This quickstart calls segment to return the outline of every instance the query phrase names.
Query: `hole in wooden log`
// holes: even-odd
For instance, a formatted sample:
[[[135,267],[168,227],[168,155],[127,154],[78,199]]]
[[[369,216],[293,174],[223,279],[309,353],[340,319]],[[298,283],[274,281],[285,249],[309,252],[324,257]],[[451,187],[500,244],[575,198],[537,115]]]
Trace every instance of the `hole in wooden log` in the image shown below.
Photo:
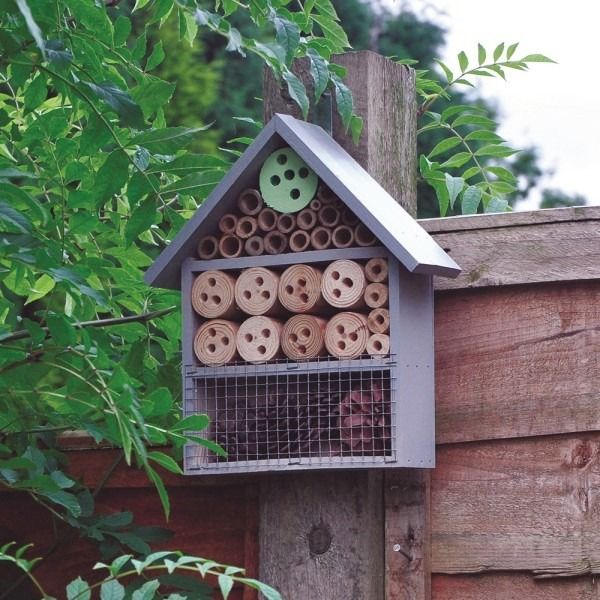
[[[208,295],[205,293],[201,293],[200,296],[200,298],[202,302],[206,302],[208,299]]]
[[[298,336],[296,334],[292,333],[291,335],[290,333],[290,340],[294,343],[296,343],[298,340]]]
[[[336,328],[337,333],[339,334],[343,334],[345,330],[343,326],[342,325],[338,325]]]
[[[216,295],[213,295],[211,298],[212,302],[215,304],[220,304],[222,300],[220,296]]]
[[[351,332],[349,335],[349,339],[352,341],[356,341],[358,338],[358,336],[356,332]]]
[[[215,337],[216,335],[216,330],[212,328],[210,328],[207,333],[211,337]]]
[[[207,282],[210,287],[214,287],[216,285],[216,281],[213,277],[209,277],[211,278],[208,278]]]
[[[286,293],[291,294],[293,293],[294,289],[291,285],[288,285],[285,287]]]
[[[261,292],[261,296],[266,299],[268,300],[271,296],[271,295],[270,291],[266,290],[265,290]]]
[[[375,350],[380,351],[382,350],[382,345],[380,341],[378,340],[377,340],[373,342],[373,347],[374,345]]]
[[[337,288],[335,288],[332,293],[334,297],[339,298],[341,295],[341,290],[340,290]]]
[[[299,352],[303,354],[306,354],[306,346],[302,345],[299,345],[298,348]]]
[[[307,282],[305,278],[299,278],[298,280],[298,284],[303,287],[305,287],[307,284]]]
[[[301,301],[304,303],[308,302],[309,298],[309,295],[306,293],[301,293],[300,296]]]
[[[231,343],[230,342],[229,338],[225,337],[222,337],[221,339],[221,343],[226,346],[227,346]]]
[[[207,349],[209,353],[214,353],[216,350],[216,346],[213,344],[208,344]]]
[[[348,287],[353,287],[354,283],[351,279],[346,277],[342,279],[342,284]]]
[[[264,279],[261,277],[259,276],[255,278],[255,281],[257,285],[262,286],[264,283]]]
[[[335,280],[339,280],[340,276],[340,273],[337,271],[333,271],[332,274],[332,278]]]
[[[253,336],[251,334],[247,333],[248,334],[245,334],[244,338],[246,342],[251,342],[253,340]]]
[[[337,345],[340,350],[344,350],[346,347],[346,346],[345,342],[340,340]]]
[[[384,323],[384,319],[382,315],[380,314],[379,314],[375,317],[375,321],[380,325],[381,325]]]
[[[250,291],[246,290],[243,293],[243,297],[248,300],[251,298],[251,294]]]
[[[266,347],[262,345],[259,345],[257,348],[258,353],[262,355],[264,355],[266,352]]]
[[[264,338],[269,338],[271,334],[271,333],[269,329],[263,329],[261,333]]]
[[[310,335],[310,331],[308,328],[304,328],[300,331],[300,335],[301,335],[305,338],[309,337]]]

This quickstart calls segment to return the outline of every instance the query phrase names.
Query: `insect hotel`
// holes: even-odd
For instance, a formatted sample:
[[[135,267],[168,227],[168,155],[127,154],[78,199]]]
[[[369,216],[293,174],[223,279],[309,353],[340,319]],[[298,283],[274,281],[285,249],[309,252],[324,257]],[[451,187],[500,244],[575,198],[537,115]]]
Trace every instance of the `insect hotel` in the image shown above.
[[[228,452],[225,458],[192,443],[185,448],[184,467],[187,474],[206,474],[328,468],[434,467],[434,406],[433,275],[455,277],[461,269],[405,211],[341,146],[319,127],[284,115],[275,115],[146,274],[148,284],[182,291],[184,414],[208,413],[212,421],[209,430],[202,432]]]

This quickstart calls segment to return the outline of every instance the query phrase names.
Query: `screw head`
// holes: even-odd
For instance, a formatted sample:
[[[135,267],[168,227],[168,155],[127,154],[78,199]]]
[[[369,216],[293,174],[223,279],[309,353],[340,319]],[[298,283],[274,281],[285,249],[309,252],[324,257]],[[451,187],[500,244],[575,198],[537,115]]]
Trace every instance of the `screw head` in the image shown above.
[[[400,552],[402,548],[400,544],[394,544],[393,547],[393,551],[396,552]]]

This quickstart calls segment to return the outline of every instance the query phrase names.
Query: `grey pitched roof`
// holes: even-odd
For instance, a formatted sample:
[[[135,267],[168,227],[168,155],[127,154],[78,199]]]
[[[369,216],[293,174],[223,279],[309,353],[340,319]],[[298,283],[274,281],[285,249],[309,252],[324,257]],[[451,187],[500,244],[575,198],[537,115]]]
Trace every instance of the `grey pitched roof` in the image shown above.
[[[216,230],[221,215],[234,209],[238,195],[245,189],[256,184],[258,171],[266,158],[279,147],[290,146],[334,193],[341,199],[403,265],[410,272],[456,278],[461,269],[420,225],[330,136],[321,128],[286,115],[276,114],[238,160],[175,238],[145,273],[145,282],[154,286],[176,289],[180,287],[180,267],[184,259],[194,255],[199,238]]]

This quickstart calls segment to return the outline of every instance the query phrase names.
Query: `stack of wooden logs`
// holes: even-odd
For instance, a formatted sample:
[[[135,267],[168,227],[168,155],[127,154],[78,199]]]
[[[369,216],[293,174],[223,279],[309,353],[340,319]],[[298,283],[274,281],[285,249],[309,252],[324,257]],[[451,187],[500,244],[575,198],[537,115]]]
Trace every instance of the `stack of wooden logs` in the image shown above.
[[[250,363],[261,363],[284,357],[293,360],[307,360],[330,356],[342,359],[353,359],[362,355],[383,356],[389,354],[388,265],[384,258],[373,258],[364,264],[349,260],[337,260],[321,268],[315,265],[299,264],[291,265],[281,273],[262,267],[253,267],[242,270],[237,278],[229,272],[216,270],[202,272],[194,281],[191,301],[196,312],[206,320],[197,331],[194,341],[194,350],[199,362],[209,365],[223,365],[240,359]]]
[[[287,386],[279,385],[249,386],[244,392],[252,397],[235,397],[230,393],[219,401],[214,423],[215,439],[228,453],[227,461],[273,459],[306,456],[381,456],[390,450],[391,418],[389,380],[382,379],[379,373],[365,373],[360,383],[349,381],[334,373],[328,378],[322,376],[319,381],[290,382]]]
[[[280,254],[288,251],[299,252],[312,249],[321,250],[332,248],[347,248],[353,246],[373,246],[377,241],[373,235],[341,201],[326,186],[322,185],[318,189],[316,197],[310,202],[309,207],[297,213],[278,213],[265,205],[259,191],[255,189],[248,189],[242,192],[237,201],[237,211],[223,215],[218,223],[219,235],[208,235],[201,238],[197,247],[198,257],[203,260],[210,260],[218,257],[231,258],[242,256],[256,256],[264,254]]]

